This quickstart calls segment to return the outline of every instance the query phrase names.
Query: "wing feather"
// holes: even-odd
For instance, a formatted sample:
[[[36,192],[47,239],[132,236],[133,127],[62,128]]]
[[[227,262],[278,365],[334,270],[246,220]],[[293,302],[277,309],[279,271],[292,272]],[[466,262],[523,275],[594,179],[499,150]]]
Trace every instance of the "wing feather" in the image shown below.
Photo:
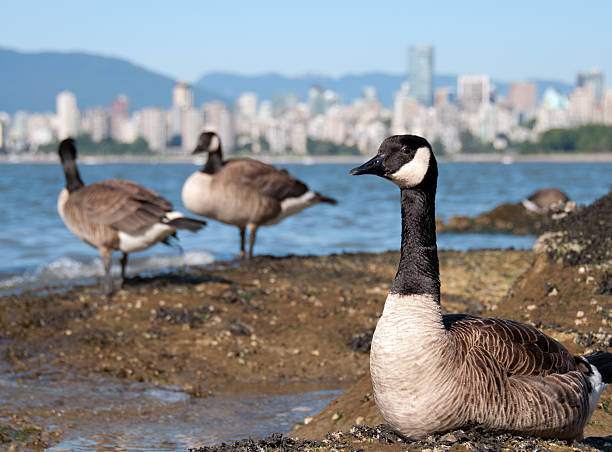
[[[309,190],[307,185],[289,174],[287,170],[277,168],[266,163],[250,159],[236,159],[227,161],[222,170],[223,176],[237,183],[251,188],[258,191],[261,194],[275,199],[281,201],[287,198],[300,196]]]
[[[172,210],[172,204],[152,191],[132,182],[115,179],[92,184],[86,186],[74,193],[71,197],[72,202],[80,206],[86,218],[91,222],[110,226],[121,231],[134,232],[151,226],[161,220],[168,211]]]
[[[451,334],[455,335],[463,345],[465,356],[476,354],[487,354],[493,357],[496,363],[505,371],[508,376],[543,376],[553,374],[562,374],[579,369],[579,363],[576,357],[572,354],[560,343],[534,328],[514,321],[494,318],[481,318],[473,316],[467,316],[457,319],[451,323],[448,329]]]

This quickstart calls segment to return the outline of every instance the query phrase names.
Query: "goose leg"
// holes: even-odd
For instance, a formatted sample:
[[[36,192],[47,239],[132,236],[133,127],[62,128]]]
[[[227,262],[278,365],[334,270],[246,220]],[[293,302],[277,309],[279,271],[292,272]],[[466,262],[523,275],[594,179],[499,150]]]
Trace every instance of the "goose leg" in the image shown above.
[[[240,248],[240,252],[239,259],[241,259],[241,260],[245,258],[245,228],[240,228],[240,239],[241,243]]]
[[[105,272],[104,281],[104,293],[108,300],[111,298],[113,291],[111,276],[112,252],[113,251],[107,248],[100,249],[100,255],[102,259],[104,267],[104,274]]]
[[[123,284],[125,280],[125,276],[127,263],[128,259],[128,254],[124,252],[122,252],[122,256],[120,261],[121,265],[121,271],[120,288],[123,287]]]
[[[249,226],[249,247],[247,259],[248,259],[252,258],[253,250],[254,245],[256,236],[257,228],[259,228],[255,225],[251,225],[253,226]]]

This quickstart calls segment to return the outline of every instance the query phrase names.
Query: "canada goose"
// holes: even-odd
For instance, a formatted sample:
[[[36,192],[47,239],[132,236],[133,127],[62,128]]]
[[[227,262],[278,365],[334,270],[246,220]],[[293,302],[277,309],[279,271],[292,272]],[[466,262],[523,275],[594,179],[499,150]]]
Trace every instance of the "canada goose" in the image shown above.
[[[579,438],[605,386],[612,381],[612,353],[602,353],[581,357],[570,354],[561,344],[534,328],[513,321],[460,314],[441,316],[439,271],[435,226],[435,198],[438,170],[430,144],[423,138],[411,135],[389,137],[383,141],[375,157],[350,172],[354,175],[374,174],[392,181],[400,187],[402,224],[401,255],[397,273],[372,339],[370,365],[375,401],[384,419],[394,428],[411,439],[422,439],[432,433],[467,427],[476,423],[488,430],[568,439]]]
[[[57,206],[59,214],[70,231],[88,244],[98,249],[104,264],[105,277],[104,290],[107,296],[112,295],[112,285],[110,272],[112,252],[116,250],[122,251],[121,266],[121,285],[125,277],[125,270],[129,253],[146,249],[159,242],[164,242],[179,229],[186,229],[194,232],[206,225],[204,221],[184,217],[180,212],[174,211],[171,203],[145,187],[127,180],[111,179],[89,185],[85,185],[81,179],[76,163],[77,151],[73,140],[69,138],[62,141],[59,146],[59,154],[66,180],[66,186],[60,193]]]
[[[530,211],[541,214],[545,214],[549,212],[552,206],[558,203],[567,203],[570,199],[567,194],[560,190],[555,188],[546,188],[538,190],[525,199],[521,202],[524,208]]]
[[[193,213],[228,224],[237,226],[240,231],[240,257],[245,258],[245,230],[249,229],[249,246],[247,258],[251,258],[257,230],[260,226],[267,226],[276,224],[286,217],[296,214],[308,207],[321,202],[336,204],[335,200],[308,189],[307,185],[290,175],[287,171],[259,161],[247,158],[240,158],[223,161],[221,141],[215,132],[204,132],[200,135],[198,144],[192,154],[208,152],[208,159],[203,169],[192,174],[185,182],[182,191],[182,201],[186,208]]]

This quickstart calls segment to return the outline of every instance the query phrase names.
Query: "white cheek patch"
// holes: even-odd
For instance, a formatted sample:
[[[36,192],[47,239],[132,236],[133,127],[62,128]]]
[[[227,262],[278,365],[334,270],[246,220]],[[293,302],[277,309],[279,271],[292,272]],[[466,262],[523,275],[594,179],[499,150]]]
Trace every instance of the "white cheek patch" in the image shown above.
[[[213,135],[211,139],[210,143],[208,147],[208,150],[215,150],[219,149],[220,145],[220,141],[217,135]]]
[[[430,158],[430,150],[426,147],[422,147],[417,150],[413,159],[409,162],[405,164],[398,170],[389,176],[391,180],[399,186],[407,188],[413,187],[422,182],[428,170]]]

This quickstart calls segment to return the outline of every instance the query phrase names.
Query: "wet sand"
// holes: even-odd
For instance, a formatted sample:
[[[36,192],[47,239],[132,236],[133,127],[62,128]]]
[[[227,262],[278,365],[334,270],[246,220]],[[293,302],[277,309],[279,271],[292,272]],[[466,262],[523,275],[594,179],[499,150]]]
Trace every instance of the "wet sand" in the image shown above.
[[[375,426],[383,422],[372,401],[368,370],[368,342],[381,310],[399,259],[397,251],[378,254],[361,253],[314,257],[258,257],[244,264],[224,263],[212,268],[189,268],[164,276],[130,279],[110,304],[99,296],[100,286],[82,287],[59,293],[25,294],[0,298],[0,352],[9,374],[46,375],[50,371],[92,379],[103,377],[172,388],[195,399],[240,391],[265,391],[276,384],[300,392],[304,384],[318,384],[329,388],[350,389],[318,414],[305,419],[287,435],[321,441],[331,431],[348,431],[356,424]],[[600,266],[565,267],[531,251],[483,250],[466,252],[441,251],[442,306],[446,313],[462,312],[511,318],[538,326],[577,353],[610,346],[611,294],[595,294],[606,275]],[[27,409],[8,412],[0,406],[0,419],[10,419],[1,429],[30,430],[26,440],[10,439],[11,444],[51,444],[62,439],[78,419],[79,412],[59,406],[35,410]],[[607,389],[585,435],[601,437],[612,434],[612,393]],[[351,435],[351,441],[370,444],[371,439],[361,431],[362,441]],[[64,411],[65,424],[57,423],[57,413]],[[211,444],[203,438],[200,445]]]

